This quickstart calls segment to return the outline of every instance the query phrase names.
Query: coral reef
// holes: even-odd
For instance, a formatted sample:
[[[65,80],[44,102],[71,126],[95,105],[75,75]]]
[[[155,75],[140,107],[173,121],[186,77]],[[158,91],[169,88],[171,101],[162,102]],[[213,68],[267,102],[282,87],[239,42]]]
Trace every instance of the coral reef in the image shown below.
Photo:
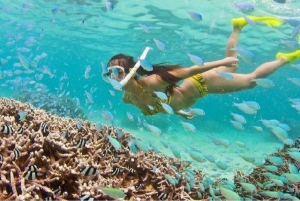
[[[44,88],[42,88],[43,86],[39,86],[43,89],[40,90],[35,90],[34,92],[31,90],[25,91],[21,91],[21,92],[14,95],[14,99],[18,100],[24,103],[29,103],[33,105],[34,107],[45,110],[51,114],[55,114],[60,116],[62,117],[77,118],[86,119],[85,114],[83,108],[78,105],[75,100],[71,99],[63,93],[59,95],[53,94],[48,92],[44,86]]]
[[[206,199],[210,197],[216,200],[224,199],[233,200],[242,198],[257,199],[294,199],[299,198],[300,178],[298,169],[300,157],[299,149],[300,145],[299,139],[292,148],[287,146],[270,156],[262,166],[256,167],[250,175],[246,175],[238,171],[233,182],[223,179],[214,181],[202,174],[200,170],[193,170],[188,162],[181,161],[177,159],[169,158],[160,153],[152,151],[142,150],[143,146],[135,146],[141,150],[136,153],[132,152],[132,143],[135,138],[132,134],[111,126],[105,126],[98,128],[92,123],[78,119],[64,118],[49,114],[43,110],[32,108],[31,105],[8,99],[0,99],[0,200],[49,200],[53,199],[60,200],[104,200],[115,199],[138,200],[179,200]],[[278,171],[270,172],[272,166]]]
[[[122,189],[126,195],[125,199],[157,199],[161,198],[184,199],[190,200],[192,196],[185,192],[181,180],[178,188],[170,184],[171,179],[166,174],[175,175],[174,165],[180,171],[184,170],[189,164],[154,153],[143,153],[133,154],[128,148],[127,139],[134,137],[129,133],[122,131],[122,136],[117,140],[122,144],[122,149],[118,150],[111,145],[105,134],[117,138],[117,128],[103,126],[99,131],[94,124],[77,119],[69,119],[51,115],[42,110],[34,109],[28,104],[23,104],[19,102],[6,99],[0,99],[0,152],[2,156],[0,163],[1,178],[0,183],[0,200],[22,200],[51,198],[73,200],[88,195],[98,200],[103,200],[111,198],[103,192],[99,187],[110,187]],[[28,114],[20,122],[18,114],[19,111],[24,111]],[[195,178],[202,179],[201,171],[195,172]],[[78,123],[83,123],[79,127]]]

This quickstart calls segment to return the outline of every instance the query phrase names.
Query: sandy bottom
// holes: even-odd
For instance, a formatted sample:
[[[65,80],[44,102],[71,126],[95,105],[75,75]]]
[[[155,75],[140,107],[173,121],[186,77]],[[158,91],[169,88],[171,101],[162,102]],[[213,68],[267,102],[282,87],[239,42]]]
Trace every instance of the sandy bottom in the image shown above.
[[[238,154],[253,156],[263,160],[267,155],[275,152],[284,145],[273,135],[271,133],[259,132],[255,132],[251,133],[243,131],[243,132],[231,129],[225,130],[221,133],[207,133],[203,132],[191,133],[187,132],[183,133],[165,133],[161,136],[157,136],[150,132],[144,129],[132,129],[122,127],[123,130],[133,133],[136,137],[141,139],[145,142],[150,142],[158,147],[161,152],[170,157],[174,157],[171,148],[165,148],[160,141],[162,140],[168,143],[169,145],[175,147],[180,152],[182,160],[192,161],[191,166],[201,170],[210,177],[214,177],[215,179],[222,178],[226,178],[230,180],[233,180],[234,173],[239,170],[245,173],[251,173],[253,167],[255,166],[241,158]],[[205,155],[209,155],[214,157],[216,162],[220,161],[226,164],[229,167],[225,170],[218,168],[215,163],[212,163],[208,161],[201,163],[193,160],[189,155],[186,149],[191,148],[201,151]],[[215,145],[207,135],[211,135],[229,140],[232,144],[228,147],[220,146]],[[238,146],[234,141],[239,141],[245,144],[244,148]]]

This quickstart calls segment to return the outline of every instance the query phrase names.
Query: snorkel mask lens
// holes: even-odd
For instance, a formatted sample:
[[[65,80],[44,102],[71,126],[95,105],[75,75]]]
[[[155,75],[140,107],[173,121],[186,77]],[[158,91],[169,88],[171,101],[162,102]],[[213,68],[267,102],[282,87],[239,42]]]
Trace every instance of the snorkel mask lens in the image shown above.
[[[108,67],[108,72],[104,75],[110,77],[112,79],[114,79],[118,81],[123,80],[125,76],[125,72],[124,67],[120,66],[112,66]]]

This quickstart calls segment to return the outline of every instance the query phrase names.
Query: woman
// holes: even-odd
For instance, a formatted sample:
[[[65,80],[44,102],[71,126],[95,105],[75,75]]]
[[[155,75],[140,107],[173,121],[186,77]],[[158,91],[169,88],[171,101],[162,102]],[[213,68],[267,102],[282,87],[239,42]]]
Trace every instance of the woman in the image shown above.
[[[166,112],[163,106],[164,103],[168,104],[173,110],[177,114],[189,119],[194,117],[193,111],[186,112],[182,110],[190,107],[207,94],[222,94],[234,92],[252,88],[257,85],[252,79],[262,78],[266,77],[288,62],[292,62],[298,59],[300,55],[300,50],[289,54],[277,53],[276,60],[262,64],[250,74],[240,74],[234,73],[238,66],[237,52],[232,50],[237,44],[240,32],[247,23],[246,18],[238,18],[231,21],[234,27],[229,39],[226,48],[226,58],[216,61],[203,63],[203,66],[194,66],[187,68],[183,68],[178,65],[167,65],[161,64],[153,65],[153,71],[147,71],[142,68],[138,69],[134,77],[129,80],[127,84],[123,87],[124,92],[123,97],[124,103],[131,104],[141,109],[144,115],[152,115]],[[135,62],[131,56],[119,54],[112,57],[108,63],[108,66],[119,66],[115,79],[119,81],[123,79],[125,75],[129,73],[130,68],[134,66]],[[249,18],[254,21],[259,21],[267,24],[277,26],[282,23],[279,19],[271,17],[255,17],[253,16]],[[221,76],[218,72],[226,72],[233,73],[233,80],[228,80]],[[161,98],[154,92],[165,92],[168,96],[167,101]],[[178,86],[175,84],[181,80],[184,81]]]

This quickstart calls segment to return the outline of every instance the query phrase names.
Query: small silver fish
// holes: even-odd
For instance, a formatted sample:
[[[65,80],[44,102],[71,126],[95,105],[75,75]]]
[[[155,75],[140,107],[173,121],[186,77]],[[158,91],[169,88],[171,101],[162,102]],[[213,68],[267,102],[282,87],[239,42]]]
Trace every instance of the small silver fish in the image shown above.
[[[267,78],[257,78],[259,79],[255,79],[251,80],[253,81],[258,85],[265,88],[270,88],[274,86],[274,85],[273,81]]]
[[[154,92],[157,96],[159,98],[163,100],[167,101],[168,99],[167,95],[163,92],[157,91],[153,91],[153,94]]]
[[[166,51],[166,45],[164,43],[157,39],[153,39],[158,49],[164,52]]]
[[[199,57],[195,55],[193,55],[189,53],[187,53],[187,54],[192,62],[196,65],[201,66],[203,66],[204,63],[202,58]]]
[[[180,121],[179,123],[187,130],[191,132],[196,132],[197,131],[195,126],[193,124],[186,122]]]
[[[256,25],[255,21],[254,21],[248,17],[246,16],[244,16],[244,18],[250,26],[251,26],[255,27]]]
[[[244,130],[244,127],[243,126],[240,122],[231,120],[230,121],[235,128],[239,130]]]
[[[143,31],[147,33],[150,33],[150,27],[148,27],[148,26],[143,24],[139,24]]]
[[[226,72],[216,71],[219,75],[227,80],[232,80],[233,78],[233,74],[231,73]]]
[[[113,2],[112,4],[110,1],[106,1],[106,8],[108,11],[112,11],[114,8]]]
[[[152,64],[148,61],[144,59],[138,59],[138,60],[140,63],[142,68],[147,71],[152,71],[153,69],[153,68]]]
[[[202,21],[202,15],[199,13],[195,11],[189,11],[187,12],[194,21]]]

